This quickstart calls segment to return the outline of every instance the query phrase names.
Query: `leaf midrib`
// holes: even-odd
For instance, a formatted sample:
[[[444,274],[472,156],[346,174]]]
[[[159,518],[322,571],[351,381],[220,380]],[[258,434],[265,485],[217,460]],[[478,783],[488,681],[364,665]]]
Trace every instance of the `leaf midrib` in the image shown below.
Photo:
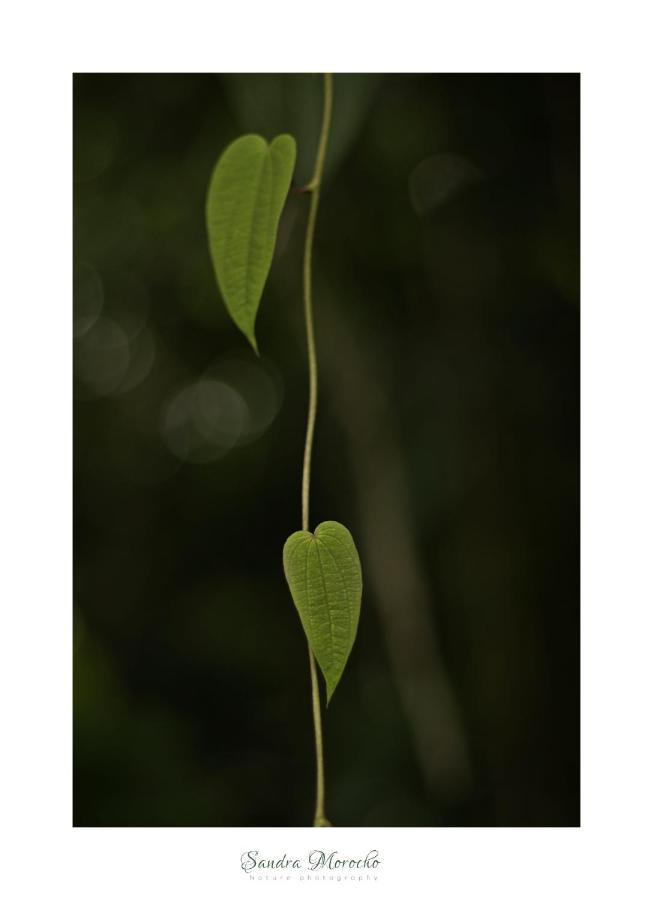
[[[249,273],[249,263],[254,235],[253,225],[264,171],[267,163],[270,157],[270,144],[265,148],[265,155],[259,170],[249,224],[249,238],[247,242],[244,270],[245,270],[245,308],[249,315],[251,311],[250,300],[251,279],[248,277]]]
[[[331,611],[328,601],[325,605],[329,624],[330,644],[330,648],[332,659],[335,655],[335,647],[333,625]],[[324,595],[327,599],[329,595],[327,590],[323,567],[320,552],[319,542],[317,538],[313,538],[314,542],[315,543],[320,574],[322,581]]]
[[[347,612],[348,624],[347,635],[347,643],[351,634],[351,612],[349,602],[350,598],[350,594],[345,577],[333,552],[325,542],[323,542],[325,548],[329,553],[335,565],[335,570],[341,581],[345,597],[345,604]],[[318,540],[316,537],[316,543]]]

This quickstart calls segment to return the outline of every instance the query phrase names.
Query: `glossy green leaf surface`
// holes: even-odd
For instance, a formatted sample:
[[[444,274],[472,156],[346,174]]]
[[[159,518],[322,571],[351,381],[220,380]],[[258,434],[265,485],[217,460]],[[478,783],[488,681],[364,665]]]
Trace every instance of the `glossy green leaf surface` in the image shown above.
[[[209,247],[218,284],[230,316],[258,353],[255,332],[255,320],[272,261],[280,216],[288,193],[295,164],[296,146],[292,135],[279,135],[269,145],[260,135],[242,136],[230,144],[219,159],[211,176],[207,195],[206,212]]]
[[[284,571],[307,638],[326,681],[328,704],[341,677],[354,642],[359,620],[362,591],[362,577],[359,557],[351,534],[347,528],[335,521],[327,521],[317,527],[314,534],[307,531],[299,531],[292,534],[285,543],[283,554]]]

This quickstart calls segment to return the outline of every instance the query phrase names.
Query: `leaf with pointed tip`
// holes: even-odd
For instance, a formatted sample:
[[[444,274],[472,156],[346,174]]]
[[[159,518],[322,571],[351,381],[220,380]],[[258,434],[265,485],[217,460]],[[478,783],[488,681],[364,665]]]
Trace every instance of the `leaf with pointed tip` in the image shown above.
[[[279,220],[289,190],[296,157],[295,138],[286,134],[277,136],[269,145],[261,136],[252,134],[239,137],[227,147],[214,168],[207,193],[206,214],[210,252],[218,284],[230,316],[258,353],[255,331],[255,321],[265,283],[271,266]]]
[[[317,527],[314,534],[307,531],[294,532],[286,541],[283,552],[284,571],[308,641],[322,671],[327,685],[327,703],[329,702],[340,679],[354,643],[359,619],[362,590],[362,577],[359,557],[352,537],[348,529],[335,521],[327,521]]]

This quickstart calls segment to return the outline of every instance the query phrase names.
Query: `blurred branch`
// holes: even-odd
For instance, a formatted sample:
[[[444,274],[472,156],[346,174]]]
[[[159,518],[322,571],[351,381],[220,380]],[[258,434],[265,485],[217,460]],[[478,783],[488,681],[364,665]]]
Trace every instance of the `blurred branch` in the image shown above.
[[[375,364],[363,338],[353,336],[349,321],[345,324],[333,302],[320,305],[321,342],[325,345],[322,355],[325,388],[338,401],[331,404],[347,437],[360,517],[362,553],[365,563],[366,581],[373,588],[366,593],[376,601],[399,694],[411,727],[422,774],[428,786],[446,796],[458,795],[469,781],[469,758],[459,711],[442,659],[435,624],[429,610],[430,598],[414,540],[402,458],[384,380],[388,373]]]

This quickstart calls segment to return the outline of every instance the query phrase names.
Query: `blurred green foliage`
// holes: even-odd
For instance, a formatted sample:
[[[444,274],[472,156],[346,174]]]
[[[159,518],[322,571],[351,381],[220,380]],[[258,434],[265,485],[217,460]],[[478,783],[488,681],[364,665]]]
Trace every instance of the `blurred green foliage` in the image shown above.
[[[332,518],[349,523],[361,553],[365,582],[359,635],[344,679],[326,715],[327,814],[337,825],[574,825],[579,823],[579,78],[574,75],[338,75],[335,80],[334,129],[316,239],[316,314],[322,382],[314,464],[313,523]],[[256,325],[262,359],[256,359],[226,313],[215,286],[205,233],[204,204],[209,175],[221,150],[239,133],[292,134],[298,139],[298,186],[310,175],[320,117],[320,78],[308,75],[77,75],[74,79],[75,588],[74,731],[74,821],[76,825],[307,825],[312,812],[314,767],[306,643],[281,570],[282,543],[300,524],[300,476],[307,393],[301,298],[301,252],[307,198],[292,191],[282,217],[277,252]],[[396,532],[403,538],[396,558],[382,551]]]

